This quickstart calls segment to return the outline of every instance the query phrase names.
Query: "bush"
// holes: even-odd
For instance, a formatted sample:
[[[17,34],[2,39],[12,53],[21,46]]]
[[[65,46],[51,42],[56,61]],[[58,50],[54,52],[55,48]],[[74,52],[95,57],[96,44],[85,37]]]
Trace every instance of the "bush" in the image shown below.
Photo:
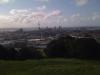
[[[19,54],[20,58],[21,59],[38,59],[42,58],[42,54],[38,51],[37,50],[36,48],[30,47],[24,47],[20,49],[19,53],[20,55]]]
[[[33,59],[38,59],[42,58],[42,56],[41,52],[36,49],[37,48],[31,47],[23,47],[18,50],[17,50],[14,48],[5,48],[4,46],[0,45],[0,59],[5,60],[20,60]]]
[[[57,39],[52,41],[52,42],[48,44],[47,48],[44,50],[48,57],[59,57],[74,58],[80,58],[84,59],[82,58],[89,59],[99,59],[100,57],[99,53],[100,55],[100,44],[96,42],[96,40],[92,38],[87,37],[89,38],[79,38],[68,36],[63,36],[65,37],[61,37]]]

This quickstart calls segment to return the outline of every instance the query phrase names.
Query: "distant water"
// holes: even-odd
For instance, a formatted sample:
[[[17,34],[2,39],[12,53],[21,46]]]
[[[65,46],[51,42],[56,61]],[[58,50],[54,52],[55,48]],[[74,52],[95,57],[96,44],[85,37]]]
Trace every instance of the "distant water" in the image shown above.
[[[100,30],[100,26],[90,27],[86,26],[88,27],[63,27],[64,29],[71,30]],[[6,31],[4,32],[9,31],[15,31],[19,29],[23,29],[25,31],[38,30],[38,27],[31,27],[29,28],[0,28],[0,32],[2,32]],[[44,28],[46,27],[41,27]],[[53,28],[53,27],[52,26],[52,28]]]
[[[39,29],[37,28],[0,28],[0,32],[2,32],[6,31],[4,32],[9,31],[15,31],[19,29],[22,29],[26,31],[35,30]]]

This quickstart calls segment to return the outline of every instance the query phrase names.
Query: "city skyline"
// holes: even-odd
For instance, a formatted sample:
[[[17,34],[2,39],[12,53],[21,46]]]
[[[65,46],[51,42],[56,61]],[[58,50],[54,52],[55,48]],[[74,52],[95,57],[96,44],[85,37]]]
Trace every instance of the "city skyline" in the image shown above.
[[[86,26],[100,26],[100,0],[0,0],[0,28],[18,28],[27,27],[37,27],[38,25],[38,21],[41,25],[41,27],[49,27],[60,26],[60,25],[65,27],[69,27]]]

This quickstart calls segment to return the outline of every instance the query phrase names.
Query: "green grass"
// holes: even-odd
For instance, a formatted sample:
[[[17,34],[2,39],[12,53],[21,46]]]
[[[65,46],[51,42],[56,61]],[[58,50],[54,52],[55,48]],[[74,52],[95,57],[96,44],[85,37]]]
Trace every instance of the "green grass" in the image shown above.
[[[18,61],[5,61],[1,60],[0,63],[0,75],[100,75],[100,61],[86,60],[70,59],[42,59],[40,60],[34,60]]]

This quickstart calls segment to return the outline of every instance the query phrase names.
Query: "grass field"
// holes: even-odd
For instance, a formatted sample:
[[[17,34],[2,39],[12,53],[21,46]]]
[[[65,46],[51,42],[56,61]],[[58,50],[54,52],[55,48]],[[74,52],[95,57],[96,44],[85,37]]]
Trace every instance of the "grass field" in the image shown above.
[[[42,59],[40,60],[33,60],[17,61],[5,61],[1,60],[0,63],[0,75],[100,75],[100,61],[86,60],[70,59]]]

